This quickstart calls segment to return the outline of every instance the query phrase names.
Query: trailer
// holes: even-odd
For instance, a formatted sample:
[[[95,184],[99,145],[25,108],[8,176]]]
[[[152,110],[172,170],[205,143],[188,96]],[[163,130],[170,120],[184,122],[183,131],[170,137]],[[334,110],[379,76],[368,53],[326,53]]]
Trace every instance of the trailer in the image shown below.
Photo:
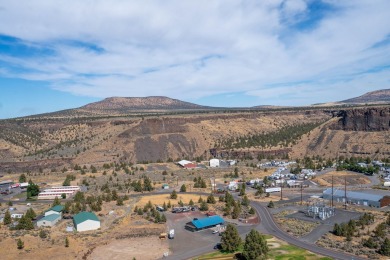
[[[272,188],[266,188],[265,191],[267,193],[277,192],[281,192],[281,187],[274,187]]]

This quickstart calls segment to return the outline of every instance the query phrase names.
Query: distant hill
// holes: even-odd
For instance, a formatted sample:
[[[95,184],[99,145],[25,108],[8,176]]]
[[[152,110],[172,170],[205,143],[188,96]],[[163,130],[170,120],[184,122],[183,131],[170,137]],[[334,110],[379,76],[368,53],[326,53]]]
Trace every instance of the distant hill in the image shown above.
[[[382,90],[372,91],[358,97],[353,98],[337,102],[340,103],[353,104],[372,103],[390,103],[390,89],[384,89]]]
[[[79,108],[79,110],[88,111],[114,111],[123,112],[135,110],[171,110],[194,109],[206,109],[210,107],[208,107],[199,105],[170,98],[161,96],[151,96],[149,97],[110,97],[98,102],[88,104],[84,106]]]
[[[347,99],[347,100],[331,102],[323,103],[312,104],[312,106],[316,107],[337,106],[345,105],[349,106],[352,105],[356,105],[373,104],[371,105],[380,104],[390,104],[390,89],[385,89],[381,90],[378,90],[369,92],[362,95],[358,97]]]
[[[77,108],[31,116],[28,117],[65,117],[63,118],[72,117],[84,117],[107,116],[113,116],[153,112],[160,112],[188,110],[198,110],[219,109],[213,107],[203,106],[179,100],[161,96],[151,96],[149,97],[112,97]]]

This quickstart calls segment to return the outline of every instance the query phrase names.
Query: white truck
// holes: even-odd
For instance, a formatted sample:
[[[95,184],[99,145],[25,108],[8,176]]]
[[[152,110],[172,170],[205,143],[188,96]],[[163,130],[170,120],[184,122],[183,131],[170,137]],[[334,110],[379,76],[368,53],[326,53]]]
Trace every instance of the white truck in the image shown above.
[[[279,192],[281,191],[281,187],[274,187],[272,188],[266,188],[265,191],[266,193]]]
[[[168,238],[170,239],[174,239],[174,229],[170,229],[168,234]]]
[[[384,182],[383,186],[388,187],[390,187],[390,181],[386,181],[388,182]]]

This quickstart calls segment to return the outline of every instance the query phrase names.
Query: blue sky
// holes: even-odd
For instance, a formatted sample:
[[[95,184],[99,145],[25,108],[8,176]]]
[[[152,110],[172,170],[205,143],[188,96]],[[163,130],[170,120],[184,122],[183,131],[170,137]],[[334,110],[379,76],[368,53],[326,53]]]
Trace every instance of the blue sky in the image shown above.
[[[28,1],[0,1],[0,118],[8,118],[77,107],[112,96],[150,96],[161,95],[209,106],[302,105],[341,100],[357,96],[373,90],[390,88],[390,2],[386,0],[248,0],[184,1],[180,0],[156,1],[48,1],[44,0]]]

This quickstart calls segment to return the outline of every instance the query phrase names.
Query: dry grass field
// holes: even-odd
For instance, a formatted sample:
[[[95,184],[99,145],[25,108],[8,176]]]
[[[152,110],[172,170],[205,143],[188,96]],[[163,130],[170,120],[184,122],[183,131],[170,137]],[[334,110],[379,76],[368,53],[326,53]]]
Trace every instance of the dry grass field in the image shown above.
[[[177,206],[179,201],[181,200],[184,204],[188,205],[188,204],[192,198],[193,202],[197,203],[198,200],[200,196],[199,195],[180,193],[178,193],[178,195],[177,199],[171,199],[169,194],[157,195],[148,195],[141,197],[139,201],[135,204],[137,205],[135,206],[142,207],[145,205],[150,201],[153,205],[158,205],[162,206],[164,202],[167,203],[170,201],[172,205],[176,205]],[[206,199],[206,196],[202,196],[203,199]]]

